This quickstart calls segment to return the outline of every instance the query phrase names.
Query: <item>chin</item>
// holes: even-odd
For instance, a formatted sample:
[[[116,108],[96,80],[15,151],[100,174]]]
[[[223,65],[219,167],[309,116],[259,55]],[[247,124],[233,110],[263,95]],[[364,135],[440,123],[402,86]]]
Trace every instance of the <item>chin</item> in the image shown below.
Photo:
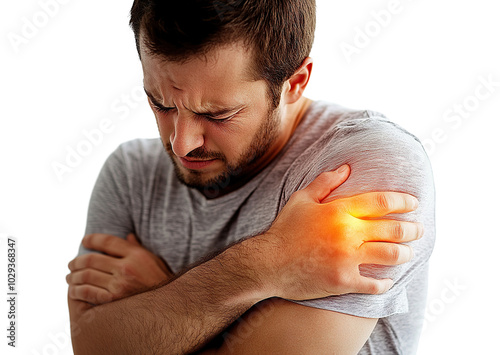
[[[182,166],[175,164],[176,175],[181,182],[185,185],[191,188],[202,189],[206,189],[224,185],[224,181],[229,174],[225,171],[212,171],[206,172],[189,170]]]

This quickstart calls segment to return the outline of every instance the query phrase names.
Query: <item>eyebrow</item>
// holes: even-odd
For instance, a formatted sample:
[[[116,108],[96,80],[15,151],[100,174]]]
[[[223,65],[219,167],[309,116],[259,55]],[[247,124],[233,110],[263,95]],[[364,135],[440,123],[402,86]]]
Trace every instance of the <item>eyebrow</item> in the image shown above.
[[[235,105],[237,106],[223,108],[212,110],[208,110],[196,112],[189,110],[197,115],[202,116],[210,117],[214,118],[215,117],[219,117],[223,116],[239,111],[244,108],[244,105]],[[157,99],[150,93],[144,88],[146,94],[154,105],[161,109],[171,109],[171,107],[166,107],[160,103],[158,99]]]

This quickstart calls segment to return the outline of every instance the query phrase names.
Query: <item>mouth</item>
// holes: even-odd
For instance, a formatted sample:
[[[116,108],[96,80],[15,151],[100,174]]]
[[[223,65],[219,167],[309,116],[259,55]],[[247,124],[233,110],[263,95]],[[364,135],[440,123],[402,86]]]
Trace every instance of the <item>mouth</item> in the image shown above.
[[[202,160],[198,160],[190,158],[186,158],[178,157],[178,158],[183,166],[188,169],[195,170],[203,169],[203,168],[207,167],[212,164],[219,159]]]

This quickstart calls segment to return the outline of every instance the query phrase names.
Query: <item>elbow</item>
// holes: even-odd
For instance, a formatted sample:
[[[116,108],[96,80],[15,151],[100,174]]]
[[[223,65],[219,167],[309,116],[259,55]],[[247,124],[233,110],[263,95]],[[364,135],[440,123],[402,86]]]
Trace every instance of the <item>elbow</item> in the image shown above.
[[[68,302],[70,318],[70,325],[71,339],[74,355],[88,355],[86,354],[98,355],[102,351],[98,348],[105,348],[96,345],[97,341],[92,335],[92,330],[96,328],[94,323],[96,316],[95,312],[96,308],[89,304],[84,302],[73,300],[68,297]]]
[[[73,351],[74,355],[78,355],[97,354],[93,350],[89,348],[89,344],[93,343],[89,340],[89,329],[88,314],[84,313],[77,318],[71,317],[70,323],[71,339]]]

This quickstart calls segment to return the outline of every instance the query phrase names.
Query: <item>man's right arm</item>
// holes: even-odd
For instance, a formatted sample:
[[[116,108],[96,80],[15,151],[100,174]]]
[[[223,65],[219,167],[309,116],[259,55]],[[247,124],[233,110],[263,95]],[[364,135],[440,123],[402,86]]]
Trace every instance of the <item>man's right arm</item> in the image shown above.
[[[187,353],[197,350],[255,304],[262,300],[273,297],[293,299],[307,299],[352,292],[361,293],[383,293],[391,286],[390,280],[374,280],[359,275],[359,264],[368,263],[391,265],[407,262],[411,257],[408,246],[397,244],[416,239],[423,234],[416,224],[408,222],[380,221],[374,232],[372,222],[357,218],[409,212],[417,207],[410,204],[414,198],[406,194],[392,193],[370,193],[325,204],[320,203],[334,189],[344,181],[347,176],[332,172],[322,174],[307,188],[296,193],[282,210],[267,233],[243,241],[225,250],[213,258],[189,270],[162,287],[95,307],[81,300],[87,296],[77,292],[85,288],[69,288],[69,303],[72,326],[72,337],[75,354]],[[318,264],[313,277],[302,273],[296,266],[302,256],[310,257],[311,253],[321,253],[320,258],[327,261]],[[92,245],[97,239],[88,241],[89,248],[112,254],[113,244]],[[377,203],[382,194],[391,200],[390,208],[385,208]]]
[[[213,336],[217,334],[253,305],[269,295],[263,276],[268,272],[264,260],[257,260],[253,257],[260,255],[270,245],[263,235],[235,245],[215,257],[190,270],[162,287],[98,306],[93,306],[77,299],[86,296],[69,293],[69,304],[72,327],[72,340],[75,354],[136,354],[157,353],[178,354],[193,351],[204,344]]]

